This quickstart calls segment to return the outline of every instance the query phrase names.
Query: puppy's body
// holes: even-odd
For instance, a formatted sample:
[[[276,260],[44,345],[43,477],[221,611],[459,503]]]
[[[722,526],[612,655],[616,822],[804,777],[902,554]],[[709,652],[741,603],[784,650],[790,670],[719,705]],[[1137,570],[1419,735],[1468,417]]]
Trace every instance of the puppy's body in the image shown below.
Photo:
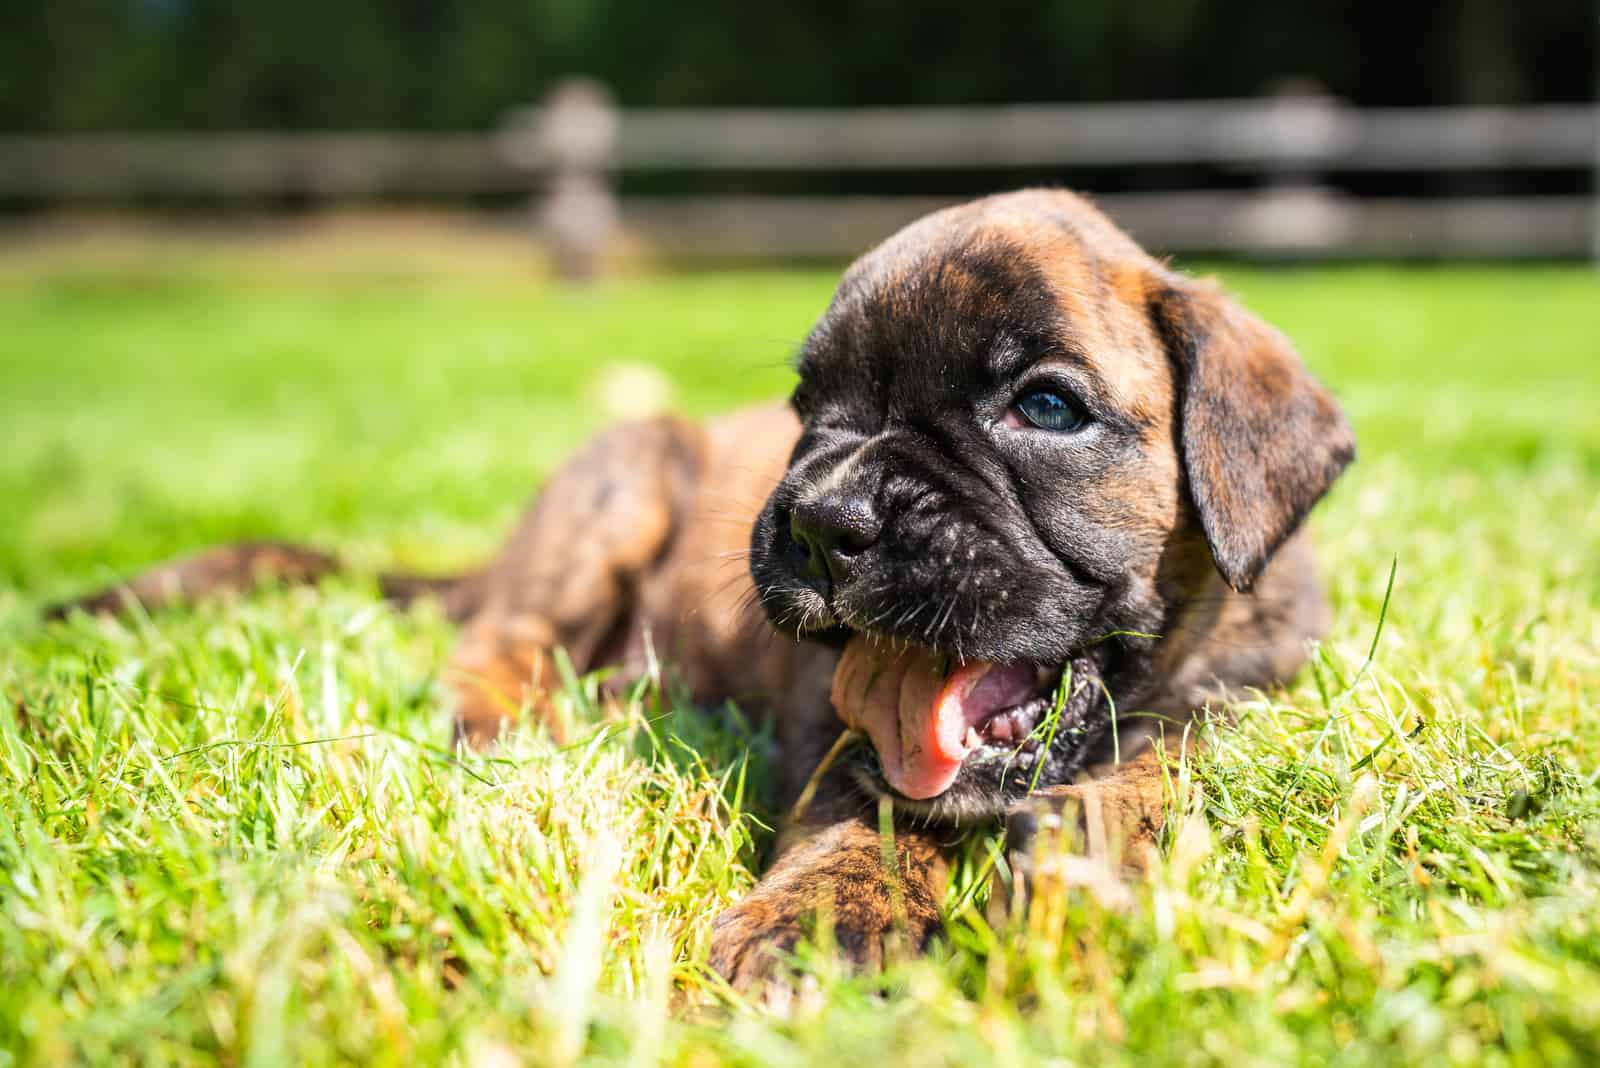
[[[669,419],[619,426],[598,438],[550,479],[499,556],[486,568],[455,580],[392,580],[395,594],[436,593],[465,627],[449,668],[462,733],[483,742],[524,709],[541,710],[559,647],[581,671],[617,664],[620,679],[640,674],[652,652],[706,705],[732,699],[773,721],[780,744],[780,797],[792,802],[847,720],[871,737],[835,764],[758,890],[718,919],[711,962],[739,985],[756,981],[820,906],[830,911],[841,950],[874,962],[896,929],[918,946],[937,929],[949,828],[1010,813],[1019,834],[1031,823],[1016,814],[1089,790],[1120,833],[1133,837],[1159,826],[1164,781],[1148,742],[1214,696],[1287,680],[1328,617],[1300,521],[1353,454],[1348,427],[1284,339],[1211,288],[1169,273],[1078,197],[1034,191],[976,202],[922,219],[855,263],[802,352],[792,406],[752,409],[703,425]],[[262,572],[307,579],[333,566],[326,556],[279,545],[183,560],[130,584],[141,601],[242,583]],[[880,797],[911,819],[896,828],[890,874],[876,820]]]
[[[667,417],[613,427],[560,469],[541,492],[498,557],[474,580],[486,590],[450,660],[461,730],[474,744],[490,741],[527,703],[538,710],[548,688],[560,686],[549,655],[564,648],[580,672],[615,665],[619,682],[639,677],[652,653],[699,704],[709,707],[734,699],[750,714],[773,721],[783,757],[780,793],[792,800],[839,729],[827,700],[836,651],[779,634],[765,619],[752,583],[747,560],[754,517],[782,476],[800,426],[788,408],[775,405],[743,410],[703,424]]]

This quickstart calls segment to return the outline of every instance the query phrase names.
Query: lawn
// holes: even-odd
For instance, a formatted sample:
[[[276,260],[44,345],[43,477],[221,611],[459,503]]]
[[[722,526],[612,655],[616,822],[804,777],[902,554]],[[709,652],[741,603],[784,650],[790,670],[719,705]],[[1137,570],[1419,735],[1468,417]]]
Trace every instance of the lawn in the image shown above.
[[[1224,280],[1291,336],[1353,414],[1363,454],[1314,519],[1339,621],[1296,684],[1239,705],[1182,774],[1161,870],[1123,895],[1045,886],[1028,917],[990,926],[970,873],[951,894],[946,942],[931,957],[858,978],[809,953],[810,992],[785,1016],[763,1015],[727,997],[703,968],[711,916],[752,884],[772,818],[761,783],[767,740],[730,716],[711,722],[650,689],[619,709],[568,695],[588,734],[566,750],[527,730],[487,755],[454,755],[439,670],[452,628],[425,607],[398,613],[376,600],[369,575],[379,565],[453,568],[491,551],[532,487],[587,432],[637,406],[709,413],[786,390],[789,354],[827,298],[834,275],[826,270],[627,277],[575,294],[507,264],[396,255],[360,265],[245,250],[139,248],[117,256],[57,255],[33,247],[0,260],[0,1059],[8,1063],[715,1064],[1592,1064],[1600,1059],[1600,280],[1581,267],[1222,269]],[[38,605],[168,554],[218,540],[270,534],[334,546],[355,565],[349,579],[125,621],[39,622]]]

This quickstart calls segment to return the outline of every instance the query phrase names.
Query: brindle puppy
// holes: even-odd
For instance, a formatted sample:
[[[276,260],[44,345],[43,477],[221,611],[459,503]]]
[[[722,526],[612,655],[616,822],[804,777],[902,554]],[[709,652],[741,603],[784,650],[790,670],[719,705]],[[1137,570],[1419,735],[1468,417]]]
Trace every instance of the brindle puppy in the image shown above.
[[[942,211],[913,224],[853,264],[799,356],[799,382],[788,408],[759,408],[704,425],[669,419],[618,427],[600,437],[552,477],[499,557],[482,570],[450,580],[388,579],[394,597],[434,592],[465,629],[450,666],[460,730],[473,744],[487,741],[524,710],[539,714],[557,646],[583,671],[610,664],[641,671],[648,644],[675,666],[697,701],[735,700],[772,718],[782,748],[780,795],[793,800],[847,722],[870,739],[836,762],[756,891],[716,920],[711,962],[738,986],[756,982],[820,909],[828,911],[842,952],[875,963],[897,929],[915,947],[936,932],[951,828],[1012,814],[1015,832],[1085,790],[1115,835],[1137,839],[1160,827],[1164,776],[1148,744],[1154,721],[1178,722],[1215,695],[1287,680],[1328,617],[1301,521],[1353,456],[1352,435],[1336,404],[1305,370],[1287,340],[1211,286],[1171,273],[1075,195],[1030,190]],[[213,550],[74,604],[94,610],[244,585],[263,576],[306,580],[332,569],[332,558],[291,546],[261,544]],[[890,798],[897,815],[891,873],[877,824],[878,798]],[[1106,764],[1114,710],[1124,764]]]

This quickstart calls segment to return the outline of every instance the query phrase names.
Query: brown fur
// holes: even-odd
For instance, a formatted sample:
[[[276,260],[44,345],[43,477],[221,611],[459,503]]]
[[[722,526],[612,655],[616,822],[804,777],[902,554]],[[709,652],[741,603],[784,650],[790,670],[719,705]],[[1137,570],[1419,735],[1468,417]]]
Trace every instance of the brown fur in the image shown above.
[[[119,585],[71,600],[47,606],[43,614],[48,621],[64,618],[71,612],[115,613],[136,605],[153,612],[174,603],[226,592],[241,592],[264,582],[308,583],[317,581],[338,569],[338,562],[331,555],[303,547],[272,541],[256,541],[216,547],[155,567]]]
[[[1002,241],[1029,251],[1076,331],[1076,348],[1140,429],[1140,467],[1095,487],[1095,506],[1141,545],[1159,548],[1152,571],[1128,577],[1158,589],[1175,621],[1153,657],[1150,710],[1179,721],[1212,697],[1288,679],[1304,658],[1303,641],[1325,627],[1327,612],[1299,520],[1351,455],[1349,429],[1279,335],[1210,288],[1173,276],[1083,201],[1064,193],[1031,193],[983,201],[938,214],[891,240],[851,270],[897,273],[907,287],[918,284],[929,241]],[[436,593],[465,628],[448,667],[461,734],[473,744],[484,744],[522,715],[544,720],[558,647],[580,671],[620,664],[622,678],[640,673],[652,648],[702,703],[733,699],[774,721],[782,750],[780,796],[792,800],[840,729],[827,700],[835,652],[779,635],[760,613],[746,562],[752,522],[782,475],[801,428],[787,407],[754,408],[705,424],[663,418],[614,428],[596,439],[551,477],[496,560],[458,579],[387,578],[384,589],[398,599]],[[830,781],[754,893],[717,919],[711,962],[738,987],[756,983],[821,910],[830,915],[839,949],[858,962],[877,964],[896,931],[914,951],[937,929],[946,868],[940,835],[900,825],[888,843],[847,785]],[[1092,782],[1056,788],[1027,801],[1012,823],[1014,842],[1030,841],[1067,807],[1098,813],[1099,824],[1076,823],[1089,842],[1118,842],[1133,857],[1153,843],[1165,810],[1166,774],[1149,747],[1152,729],[1135,725],[1121,736],[1127,764],[1099,766]],[[208,551],[51,611],[115,611],[131,599],[149,607],[266,580],[313,581],[334,568],[332,557],[290,546],[263,543]],[[939,282],[980,300],[981,282],[950,271]],[[1287,409],[1296,416],[1286,435],[1265,424]]]
[[[839,950],[860,964],[878,968],[898,941],[901,952],[920,952],[940,928],[942,899],[948,875],[944,841],[934,832],[901,828],[885,834],[866,816],[854,816],[819,828],[784,851],[751,894],[716,918],[710,964],[737,988],[748,989],[758,984],[817,922],[829,926]]]

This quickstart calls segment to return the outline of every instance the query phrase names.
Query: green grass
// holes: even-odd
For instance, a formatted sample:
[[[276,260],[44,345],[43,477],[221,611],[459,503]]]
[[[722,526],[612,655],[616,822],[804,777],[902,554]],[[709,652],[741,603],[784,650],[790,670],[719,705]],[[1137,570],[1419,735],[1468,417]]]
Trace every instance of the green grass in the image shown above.
[[[784,1018],[729,1004],[703,970],[711,915],[750,886],[763,842],[765,739],[730,720],[710,723],[650,691],[610,712],[569,694],[586,734],[566,750],[529,731],[486,756],[454,756],[438,669],[453,634],[434,614],[386,609],[361,577],[124,622],[39,623],[37,605],[158,557],[215,540],[272,534],[336,546],[359,565],[457,566],[490,552],[538,477],[623,402],[609,365],[655,364],[671,378],[678,408],[707,413],[784,390],[787,356],[831,290],[827,272],[632,278],[577,295],[517,275],[414,265],[350,273],[231,254],[110,263],[21,257],[0,274],[0,1030],[0,1063],[346,1063],[1001,1064],[1594,1064],[1600,1051],[1600,282],[1581,268],[1226,270],[1227,281],[1290,334],[1351,409],[1364,451],[1315,521],[1339,622],[1298,683],[1240,706],[1182,778],[1160,873],[1124,894],[1052,885],[1026,919],[992,926],[954,894],[948,941],[932,958],[859,979],[813,956],[814,989]],[[1379,642],[1367,664],[1392,562],[1398,574]]]

